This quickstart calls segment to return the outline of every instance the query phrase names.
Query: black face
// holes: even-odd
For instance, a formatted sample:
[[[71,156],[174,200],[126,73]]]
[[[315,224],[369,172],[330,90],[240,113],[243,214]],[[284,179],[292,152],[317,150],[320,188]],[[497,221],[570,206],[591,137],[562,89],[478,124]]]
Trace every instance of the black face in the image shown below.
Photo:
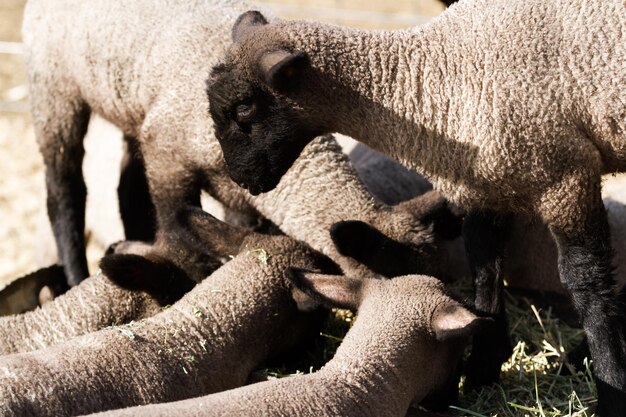
[[[300,154],[303,149],[317,134],[307,129],[290,107],[277,101],[272,95],[247,81],[234,70],[222,66],[214,69],[212,77],[208,84],[208,94],[210,106],[210,113],[214,121],[216,136],[222,148],[230,178],[254,195],[274,189],[280,180]]]

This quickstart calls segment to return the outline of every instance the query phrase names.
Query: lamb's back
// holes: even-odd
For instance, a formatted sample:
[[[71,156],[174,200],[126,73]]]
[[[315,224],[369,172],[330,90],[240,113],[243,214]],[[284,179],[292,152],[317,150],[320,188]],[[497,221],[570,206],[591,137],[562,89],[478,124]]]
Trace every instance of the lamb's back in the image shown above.
[[[164,95],[185,96],[186,91],[173,91],[183,85],[202,90],[212,67],[228,40],[231,26],[243,5],[242,1],[204,0],[196,2],[160,0],[140,0],[129,2],[118,0],[97,0],[86,2],[71,0],[30,0],[25,11],[23,34],[27,55],[27,64],[31,73],[38,73],[48,85],[63,85],[63,92],[85,101],[95,111],[118,126],[128,134],[137,135],[140,126],[154,102]]]

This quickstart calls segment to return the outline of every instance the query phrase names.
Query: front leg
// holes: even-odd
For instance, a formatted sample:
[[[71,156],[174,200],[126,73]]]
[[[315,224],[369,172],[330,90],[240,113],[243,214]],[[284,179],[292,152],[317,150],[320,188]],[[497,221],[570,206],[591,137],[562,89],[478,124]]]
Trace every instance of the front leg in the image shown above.
[[[192,222],[187,221],[186,213],[202,213],[200,199],[201,188],[206,182],[206,177],[211,170],[209,165],[217,148],[209,146],[199,146],[206,141],[189,140],[185,133],[175,129],[179,125],[157,118],[160,124],[147,127],[142,134],[141,143],[147,177],[157,220],[157,231],[154,246],[158,254],[173,263],[195,281],[200,281],[223,264],[231,253],[218,244],[231,236],[230,231],[219,227],[222,223],[206,213],[194,217]],[[169,104],[168,109],[174,108]]]
[[[475,287],[475,306],[478,313],[493,318],[496,323],[473,338],[472,350],[471,355],[466,365],[466,376],[465,389],[471,389],[490,384],[498,381],[502,363],[508,359],[512,352],[512,348],[503,301],[503,255],[511,219],[509,215],[501,215],[488,211],[468,213],[463,225],[463,233],[468,257]]]
[[[584,199],[579,195],[571,199],[561,197],[558,201],[564,201],[570,215],[567,219],[553,210],[547,210],[544,215],[557,244],[559,257],[558,262],[560,278],[565,288],[570,292],[574,306],[580,316],[581,322],[586,334],[597,386],[598,398],[597,417],[612,417],[623,416],[626,411],[626,343],[624,324],[624,312],[622,304],[614,292],[615,285],[612,264],[613,253],[610,242],[610,231],[605,209],[602,203],[599,180],[589,187],[589,181],[584,181],[585,188],[576,187],[589,197]]]

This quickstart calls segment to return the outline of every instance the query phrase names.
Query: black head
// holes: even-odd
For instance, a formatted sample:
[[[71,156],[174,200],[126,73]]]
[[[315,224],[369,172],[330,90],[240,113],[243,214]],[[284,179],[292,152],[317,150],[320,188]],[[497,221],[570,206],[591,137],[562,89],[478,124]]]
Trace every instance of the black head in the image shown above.
[[[377,219],[372,224],[357,220],[342,221],[331,225],[330,234],[334,244],[340,254],[348,256],[365,265],[374,272],[387,277],[392,277],[410,274],[422,274],[439,275],[443,253],[440,241],[454,239],[461,235],[461,218],[452,212],[446,200],[438,192],[431,191],[421,196],[394,206],[388,214]]]
[[[297,158],[305,146],[322,132],[309,124],[305,113],[284,96],[287,91],[292,92],[298,89],[297,80],[309,66],[307,55],[300,52],[291,52],[278,48],[263,52],[253,51],[250,46],[259,29],[268,24],[264,17],[258,12],[248,12],[240,16],[233,29],[233,45],[224,64],[214,67],[207,85],[210,110],[215,126],[216,136],[222,148],[229,175],[235,182],[255,195],[272,190]]]
[[[195,286],[195,282],[188,277],[184,272],[170,261],[157,255],[151,254],[143,256],[128,254],[110,254],[101,259],[100,266],[104,274],[112,281],[121,287],[134,291],[142,291],[151,295],[162,305],[174,303]]]

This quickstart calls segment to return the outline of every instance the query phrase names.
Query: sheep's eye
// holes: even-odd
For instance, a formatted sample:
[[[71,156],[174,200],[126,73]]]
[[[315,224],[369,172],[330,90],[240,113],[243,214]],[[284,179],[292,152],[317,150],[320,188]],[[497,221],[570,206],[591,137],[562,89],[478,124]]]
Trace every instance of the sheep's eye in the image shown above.
[[[257,112],[257,108],[255,103],[251,102],[246,102],[238,104],[235,108],[235,117],[237,122],[246,124],[251,122]]]

